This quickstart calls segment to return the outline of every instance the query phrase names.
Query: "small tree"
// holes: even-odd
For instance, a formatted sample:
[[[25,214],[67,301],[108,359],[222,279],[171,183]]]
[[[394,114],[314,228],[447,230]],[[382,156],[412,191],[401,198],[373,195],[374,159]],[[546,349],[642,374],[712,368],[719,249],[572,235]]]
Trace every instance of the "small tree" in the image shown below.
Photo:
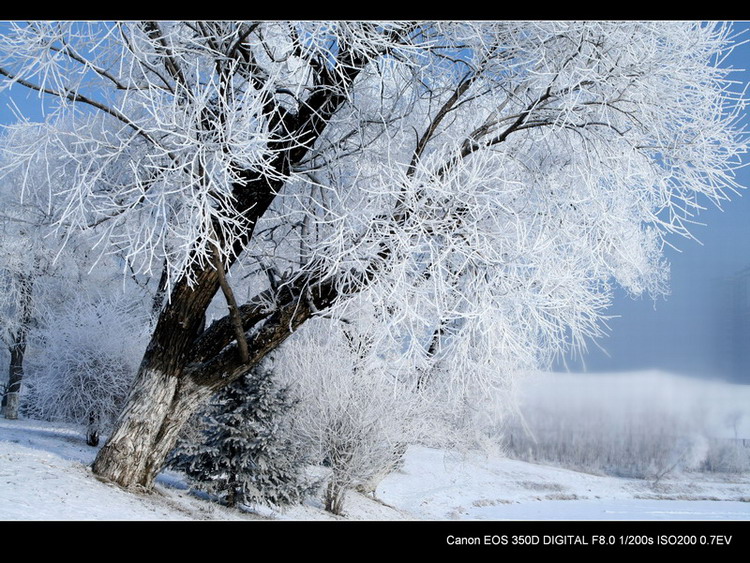
[[[29,395],[25,403],[30,416],[50,420],[59,420],[86,425],[87,444],[98,445],[100,434],[110,428],[123,404],[147,339],[147,324],[143,322],[133,304],[124,298],[116,296],[93,297],[84,292],[68,299],[59,306],[54,315],[49,315],[35,333],[33,341],[38,352],[31,361],[32,373],[29,378]]]
[[[333,330],[332,321],[322,319],[313,323],[305,334],[296,335],[280,358],[276,368],[293,384],[293,389],[299,400],[297,435],[314,452],[319,462],[330,470],[324,496],[325,509],[335,514],[342,514],[347,491],[355,489],[373,493],[379,481],[398,466],[408,446],[428,436],[435,442],[441,442],[441,424],[435,413],[435,403],[428,399],[429,394],[418,390],[412,378],[404,376],[404,367],[389,352],[387,345],[366,332],[367,323],[349,321],[342,331]]]
[[[33,301],[32,293],[33,285],[33,274],[29,272],[7,271],[0,272],[0,278],[2,282],[0,289],[3,293],[18,296],[14,307],[16,314],[11,316],[16,322],[14,328],[8,328],[3,336],[10,355],[9,374],[7,388],[3,396],[3,402],[5,418],[10,419],[16,419],[18,415],[21,387],[24,375],[24,359],[26,351],[28,335],[32,319]]]
[[[199,419],[201,430],[195,441],[183,440],[172,455],[171,466],[184,472],[196,487],[215,494],[230,506],[239,504],[266,503],[282,506],[300,502],[312,488],[305,476],[305,456],[291,438],[289,416],[295,407],[286,388],[278,387],[270,369],[248,374],[220,392]]]

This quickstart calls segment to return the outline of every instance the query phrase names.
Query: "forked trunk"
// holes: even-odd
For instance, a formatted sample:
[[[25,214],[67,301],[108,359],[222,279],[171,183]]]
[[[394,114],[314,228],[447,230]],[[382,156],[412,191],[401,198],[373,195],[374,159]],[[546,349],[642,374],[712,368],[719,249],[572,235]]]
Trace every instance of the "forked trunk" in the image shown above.
[[[180,429],[200,403],[213,392],[210,388],[196,385],[192,379],[184,377],[184,365],[189,347],[203,327],[203,314],[216,288],[210,272],[204,272],[203,285],[195,290],[188,287],[186,283],[178,284],[172,295],[172,300],[163,310],[130,392],[129,396],[112,433],[104,447],[100,450],[92,467],[95,475],[125,487],[142,487],[149,489],[174,445]]]

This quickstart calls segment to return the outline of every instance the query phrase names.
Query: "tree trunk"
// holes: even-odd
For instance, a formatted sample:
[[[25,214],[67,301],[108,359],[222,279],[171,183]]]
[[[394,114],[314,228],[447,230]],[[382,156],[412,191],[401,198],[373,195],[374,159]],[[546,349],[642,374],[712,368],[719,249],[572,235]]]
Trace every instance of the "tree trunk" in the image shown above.
[[[150,489],[156,476],[162,468],[167,456],[173,448],[180,430],[193,412],[212,392],[210,388],[192,385],[175,375],[145,366],[140,370],[125,408],[121,414],[115,430],[104,447],[100,451],[93,466],[94,473],[101,477],[126,487],[140,487]]]
[[[343,484],[338,482],[334,475],[331,479],[326,490],[325,499],[325,510],[336,515],[342,515],[346,493],[346,488]]]
[[[6,397],[5,418],[13,420],[18,419],[18,414],[20,399],[20,391],[24,373],[23,370],[23,359],[25,351],[25,341],[23,345],[17,344],[9,350],[11,356],[9,374],[9,383]]]
[[[98,413],[94,411],[90,411],[88,419],[88,423],[86,433],[86,441],[87,445],[94,447],[98,446],[100,437],[99,430],[100,432],[100,419]]]
[[[32,276],[25,274],[19,274],[18,278],[20,301],[18,305],[20,310],[19,328],[9,349],[10,355],[9,380],[6,398],[5,413],[5,419],[18,419],[21,386],[24,374],[23,363],[27,342],[27,337],[32,315],[32,291],[33,285]]]
[[[215,273],[205,269],[200,274],[196,288],[190,288],[184,279],[172,292],[170,301],[162,311],[123,410],[108,441],[98,454],[92,468],[96,475],[126,487],[141,487],[150,488],[175,442],[180,429],[200,403],[212,393],[211,387],[196,386],[190,378],[183,377],[183,372],[190,348],[204,327],[204,313],[218,287]]]

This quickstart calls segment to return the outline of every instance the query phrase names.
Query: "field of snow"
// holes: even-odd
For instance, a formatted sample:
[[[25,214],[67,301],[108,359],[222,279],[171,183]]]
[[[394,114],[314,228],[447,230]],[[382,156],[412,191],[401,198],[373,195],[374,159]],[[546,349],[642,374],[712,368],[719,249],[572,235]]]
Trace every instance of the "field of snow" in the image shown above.
[[[600,476],[502,458],[469,457],[423,448],[412,448],[402,469],[386,478],[378,487],[377,495],[383,501],[420,518],[435,520],[455,519],[474,520],[750,520],[750,476],[735,477],[730,480],[707,475],[687,474],[654,484],[647,481]]]
[[[165,472],[160,476],[155,494],[135,494],[95,479],[89,468],[97,450],[85,444],[82,429],[74,425],[27,420],[0,420],[0,519],[21,521],[264,520],[308,521],[315,520],[422,521],[529,521],[669,521],[750,521],[750,473],[703,473],[695,471],[675,471],[655,479],[636,479],[593,474],[486,454],[462,454],[415,446],[408,450],[403,466],[380,483],[373,498],[350,491],[347,497],[344,517],[335,517],[324,511],[320,502],[313,500],[280,513],[265,507],[252,507],[247,511],[230,510],[189,491],[177,472]],[[722,404],[732,412],[732,433],[744,435],[750,415],[749,386],[724,387],[716,383],[689,382],[656,374],[611,377],[610,384],[619,385],[612,396],[642,405],[649,401],[687,412],[716,410],[707,420],[721,420]],[[606,379],[567,375],[556,378],[530,379],[526,393],[536,393],[537,404],[555,396],[557,404],[576,412],[585,411],[587,404],[603,400],[596,390]],[[613,402],[605,407],[613,414],[617,404]]]
[[[377,489],[377,500],[351,492],[347,500],[347,518],[358,520],[646,520],[654,519],[750,520],[750,478],[728,481],[697,476],[662,482],[656,488],[645,482],[596,476],[505,459],[474,458],[418,447],[410,450],[403,468],[385,479]],[[189,494],[174,473],[162,475],[156,495],[136,495],[96,480],[86,466],[93,460],[94,448],[87,447],[76,428],[27,420],[9,421],[1,420],[0,430],[0,520],[214,520],[281,519],[304,520],[335,519],[313,503],[277,514],[269,510],[246,513],[229,510]]]
[[[689,473],[661,481],[656,485],[647,481],[598,476],[507,459],[460,455],[421,447],[413,447],[409,451],[403,467],[382,481],[376,492],[376,499],[354,493],[348,493],[345,519],[359,520],[750,520],[750,475],[721,476]],[[160,477],[156,495],[133,494],[97,480],[88,469],[96,450],[86,445],[79,429],[72,426],[27,420],[0,420],[0,520],[242,520],[265,519],[300,520],[337,520],[314,502],[280,513],[263,508],[250,513],[230,510],[189,493],[176,473],[167,472]]]

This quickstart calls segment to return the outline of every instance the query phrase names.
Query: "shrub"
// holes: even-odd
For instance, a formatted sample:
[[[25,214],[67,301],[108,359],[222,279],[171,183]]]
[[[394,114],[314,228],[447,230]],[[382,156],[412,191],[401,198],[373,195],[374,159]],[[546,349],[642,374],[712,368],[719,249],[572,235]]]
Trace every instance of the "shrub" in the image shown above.
[[[100,433],[107,431],[120,411],[143,351],[149,325],[135,316],[132,306],[125,299],[111,298],[99,298],[88,302],[83,295],[62,305],[56,315],[50,315],[47,323],[34,332],[33,344],[36,351],[30,361],[29,389],[25,402],[25,411],[28,416],[49,420],[79,423],[87,426],[87,442],[93,446],[98,443]]]

